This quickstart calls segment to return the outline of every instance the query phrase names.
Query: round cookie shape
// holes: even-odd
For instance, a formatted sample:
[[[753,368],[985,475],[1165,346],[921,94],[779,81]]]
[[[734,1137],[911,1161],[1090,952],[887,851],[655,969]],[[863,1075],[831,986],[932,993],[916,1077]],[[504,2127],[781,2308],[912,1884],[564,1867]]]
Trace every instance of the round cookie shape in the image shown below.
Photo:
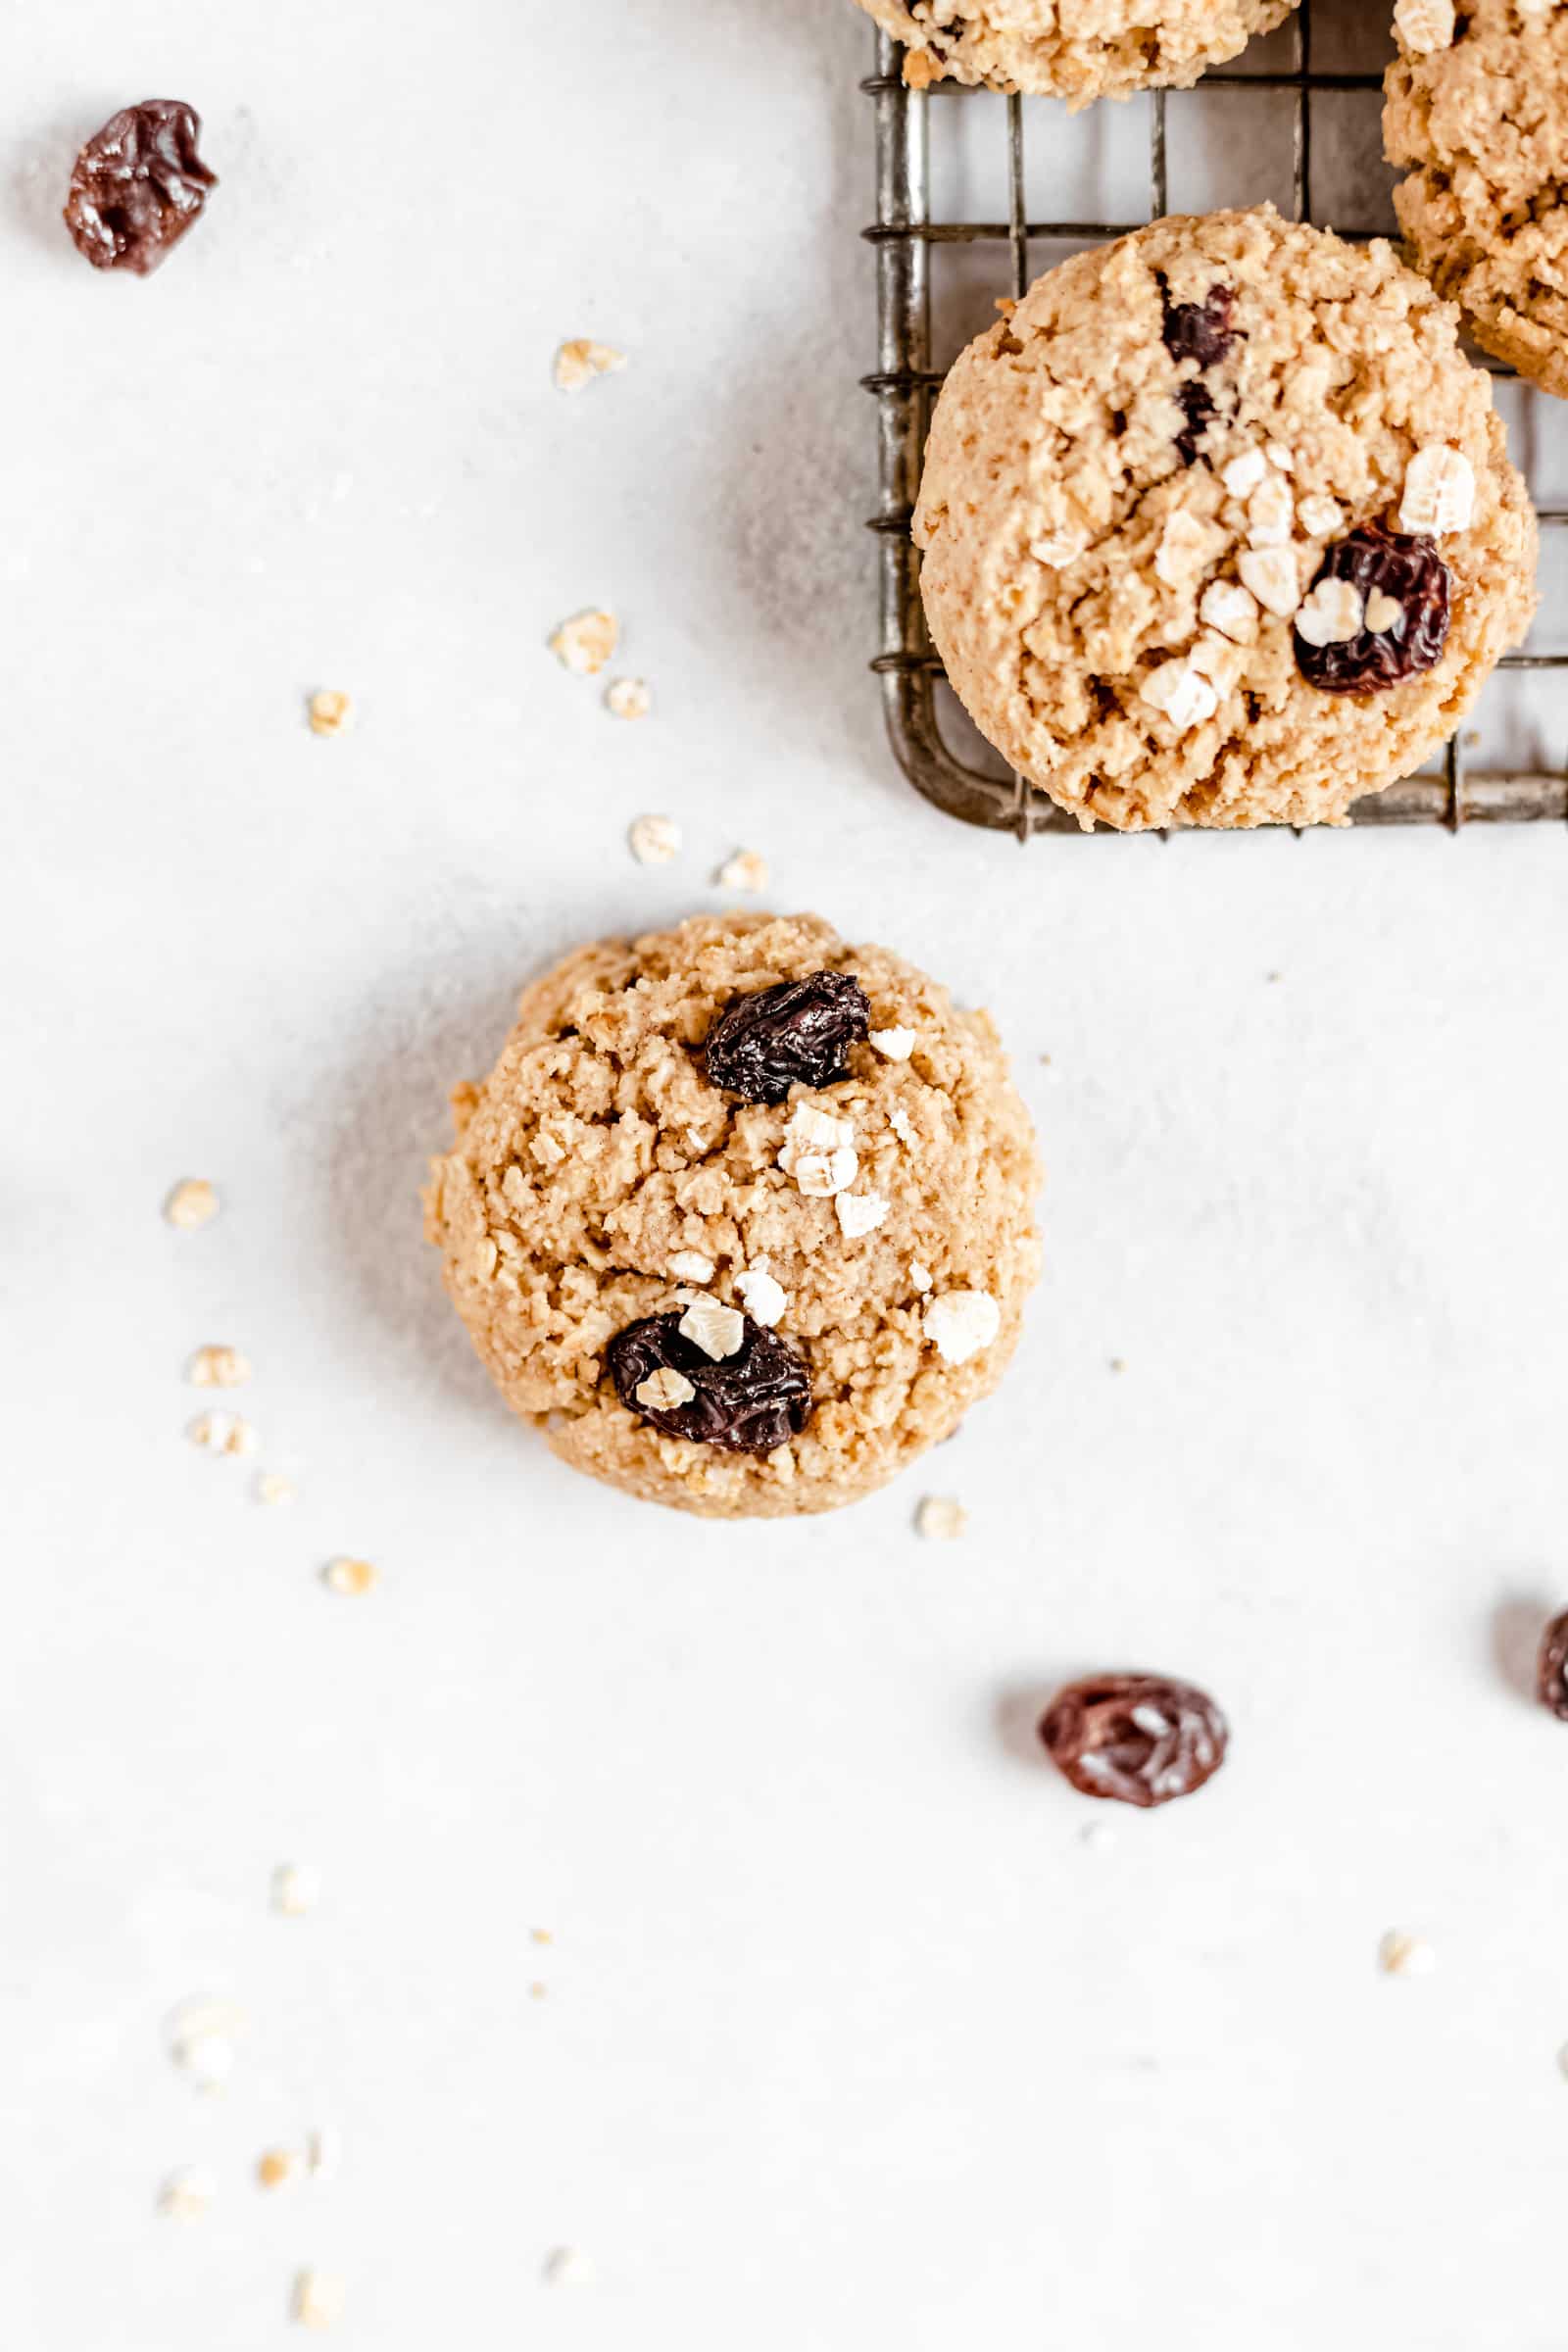
[[[1449,0],[1399,0],[1394,14],[1398,55],[1386,75],[1385,143],[1390,163],[1410,172],[1395,191],[1395,205],[1413,259],[1445,297],[1458,303],[1474,341],[1551,392],[1568,398],[1568,7],[1559,0],[1473,0],[1459,13]]]
[[[1359,247],[1264,210],[1162,220],[1057,267],[957,359],[937,404],[913,523],[929,628],[953,685],[983,734],[1087,829],[1343,822],[1351,802],[1411,772],[1451,733],[1499,656],[1523,636],[1535,607],[1536,523],[1522,480],[1509,463],[1488,377],[1459,352],[1455,313],[1381,240]]]
[[[1298,0],[861,0],[862,7],[906,48],[905,78],[916,88],[944,79],[1005,90],[1063,97],[1075,109],[1102,96],[1124,97],[1148,86],[1191,86],[1206,68],[1235,57],[1250,39],[1279,25],[1292,12]]]
[[[515,1411],[541,1426],[566,1462],[636,1495],[710,1516],[773,1516],[824,1510],[870,1493],[956,1427],[971,1404],[995,1388],[1014,1348],[1040,1256],[1031,1204],[1041,1177],[1032,1131],[988,1015],[956,1009],[945,990],[883,948],[850,948],[817,916],[697,916],[668,932],[585,946],[522,995],[515,1027],[486,1082],[457,1090],[455,1148],[433,1163],[425,1198],[427,1236],[442,1252],[447,1288],[483,1362]],[[704,1047],[738,1004],[828,974],[832,982],[786,1001],[844,1003],[853,978],[868,1010],[827,1063],[832,1082],[772,1092],[770,1064],[740,1063],[741,1092],[710,1079]]]

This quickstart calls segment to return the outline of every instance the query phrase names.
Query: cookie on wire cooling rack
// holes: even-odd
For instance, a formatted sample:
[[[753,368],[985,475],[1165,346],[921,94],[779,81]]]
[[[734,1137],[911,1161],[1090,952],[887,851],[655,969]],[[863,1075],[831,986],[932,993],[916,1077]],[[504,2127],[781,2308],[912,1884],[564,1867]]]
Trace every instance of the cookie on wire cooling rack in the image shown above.
[[[1409,170],[1394,198],[1412,258],[1445,296],[1458,303],[1474,341],[1558,396],[1568,396],[1568,4],[1563,0],[1474,0],[1459,14],[1450,0],[1399,0],[1393,17],[1399,54],[1386,75],[1385,143],[1390,163]]]
[[[1455,313],[1381,239],[1359,248],[1266,209],[1163,220],[1061,264],[957,359],[935,410],[914,521],[926,614],[953,686],[992,744],[1088,829],[1342,822],[1352,801],[1412,772],[1452,732],[1499,656],[1524,635],[1535,606],[1536,520],[1494,410],[1490,379],[1458,350]]]
[[[712,1517],[774,1516],[824,1510],[870,1493],[951,1432],[1004,1372],[1040,1262],[1031,1205],[1040,1176],[1031,1126],[987,1015],[956,1009],[944,990],[884,949],[846,946],[819,917],[695,917],[669,932],[583,947],[522,996],[515,1027],[488,1080],[457,1094],[458,1140],[432,1169],[425,1213],[452,1298],[480,1356],[514,1411],[543,1427],[566,1462],[636,1495]]]
[[[1292,12],[1298,0],[859,0],[884,30],[906,46],[905,78],[915,88],[945,79],[1006,90],[1064,97],[1073,107],[1153,86],[1191,86],[1207,68],[1235,57],[1250,39],[1279,25]]]

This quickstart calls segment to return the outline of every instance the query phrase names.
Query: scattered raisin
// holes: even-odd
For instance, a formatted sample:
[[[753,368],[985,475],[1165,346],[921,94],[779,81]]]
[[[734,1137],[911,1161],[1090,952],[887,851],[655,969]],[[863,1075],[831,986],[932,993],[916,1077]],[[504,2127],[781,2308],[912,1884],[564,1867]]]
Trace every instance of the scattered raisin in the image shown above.
[[[1542,1640],[1538,1667],[1538,1693],[1543,1704],[1561,1720],[1568,1721],[1568,1610],[1547,1624]]]
[[[1226,1753],[1229,1728],[1216,1704],[1198,1688],[1154,1675],[1124,1674],[1086,1678],[1058,1691],[1040,1724],[1040,1737],[1053,1760],[1076,1788],[1088,1795],[1152,1807],[1198,1790],[1218,1769]]]
[[[736,1354],[717,1362],[679,1331],[680,1315],[668,1312],[634,1323],[614,1337],[605,1354],[622,1404],[667,1434],[734,1452],[768,1455],[803,1430],[812,1405],[807,1365],[794,1348],[774,1331],[746,1318],[742,1346]],[[685,1403],[670,1407],[651,1406],[638,1400],[637,1388],[662,1368],[682,1374],[696,1392]]]
[[[843,1056],[850,1044],[865,1040],[869,1026],[869,1003],[857,978],[825,969],[801,980],[785,982],[735,1000],[710,1028],[704,1051],[710,1083],[752,1102],[774,1104],[784,1102],[795,1083],[821,1089],[849,1076]]]
[[[1174,361],[1194,360],[1201,371],[1219,364],[1229,353],[1238,335],[1233,323],[1235,300],[1232,288],[1216,282],[1202,303],[1172,304],[1162,283],[1163,340]]]
[[[1379,592],[1400,608],[1390,628],[1376,632],[1364,626],[1351,640],[1317,647],[1295,634],[1296,661],[1306,682],[1328,693],[1364,694],[1388,690],[1435,666],[1442,658],[1449,627],[1450,573],[1430,536],[1406,537],[1371,525],[1359,528],[1329,549],[1310,586],[1327,579],[1350,581],[1366,600]]]
[[[74,167],[64,218],[77,248],[96,269],[121,269],[144,275],[156,268],[200,216],[216,176],[197,154],[201,119],[183,102],[155,98],[118,112],[82,148]]]

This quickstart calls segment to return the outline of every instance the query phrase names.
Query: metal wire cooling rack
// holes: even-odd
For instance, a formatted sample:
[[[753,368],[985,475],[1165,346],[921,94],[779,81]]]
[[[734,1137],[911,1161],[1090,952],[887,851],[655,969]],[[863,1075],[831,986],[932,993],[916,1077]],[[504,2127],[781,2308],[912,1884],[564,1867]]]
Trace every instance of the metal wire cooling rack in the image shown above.
[[[874,101],[877,131],[877,221],[864,232],[877,250],[879,366],[863,382],[878,402],[882,505],[871,525],[881,538],[881,652],[871,666],[881,677],[889,741],[906,775],[923,796],[953,816],[1028,840],[1039,833],[1078,834],[1077,821],[1015,772],[1008,778],[969,762],[944,732],[941,703],[952,696],[925,625],[919,590],[919,556],[908,533],[932,409],[945,371],[933,364],[931,263],[936,248],[963,245],[997,260],[995,293],[1020,298],[1031,280],[1030,241],[1102,242],[1127,234],[1139,221],[1030,220],[1026,203],[1025,125],[1060,117],[1058,101],[1005,99],[1007,219],[974,223],[931,216],[932,142],[954,129],[955,114],[977,95],[948,82],[917,93],[903,83],[898,45],[878,33],[875,73],[860,85]],[[1468,768],[1457,733],[1440,766],[1367,798],[1354,811],[1359,824],[1568,820],[1568,770],[1477,770]],[[1322,94],[1380,90],[1380,74],[1319,72],[1312,64],[1312,0],[1302,0],[1293,32],[1294,53],[1287,71],[1210,73],[1200,89],[1291,93],[1294,117],[1294,205],[1298,220],[1313,220],[1313,100]],[[1149,219],[1168,212],[1167,95],[1157,91],[1150,102]],[[1502,662],[1510,670],[1568,670],[1568,655],[1526,652]],[[1568,511],[1544,509],[1539,518],[1548,530],[1568,526]]]

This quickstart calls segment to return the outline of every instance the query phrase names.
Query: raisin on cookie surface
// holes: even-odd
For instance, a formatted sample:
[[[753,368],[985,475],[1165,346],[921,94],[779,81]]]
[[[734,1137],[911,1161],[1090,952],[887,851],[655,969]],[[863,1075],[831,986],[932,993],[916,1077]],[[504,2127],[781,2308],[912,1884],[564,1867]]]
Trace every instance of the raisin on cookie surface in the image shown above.
[[[1521,479],[1508,461],[1489,380],[1457,348],[1455,313],[1381,240],[1358,248],[1265,210],[1163,220],[1063,263],[958,358],[937,404],[914,520],[927,620],[953,685],[977,724],[1008,760],[1087,827],[1244,826],[1343,820],[1351,801],[1409,773],[1450,734],[1497,659],[1525,633],[1535,605],[1536,522]]]
[[[1413,259],[1444,296],[1459,304],[1474,341],[1559,396],[1568,396],[1568,6],[1561,0],[1477,0],[1457,14],[1451,0],[1400,0],[1394,13],[1399,54],[1386,75],[1385,143],[1389,161],[1409,172],[1395,193],[1396,209]]]
[[[905,77],[916,88],[941,79],[1066,98],[1073,107],[1153,86],[1191,86],[1206,68],[1236,56],[1252,37],[1274,28],[1290,15],[1298,0],[860,0],[877,24],[906,47]]]
[[[452,1152],[434,1162],[425,1199],[427,1235],[442,1252],[447,1287],[480,1356],[510,1403],[574,1466],[645,1498],[718,1517],[827,1510],[872,1491],[951,1431],[1003,1375],[1040,1261],[1031,1204],[1040,1177],[1031,1126],[987,1015],[956,1009],[944,990],[884,949],[847,946],[818,917],[696,917],[669,932],[586,946],[523,994],[515,1027],[488,1080],[454,1096],[460,1131]]]

